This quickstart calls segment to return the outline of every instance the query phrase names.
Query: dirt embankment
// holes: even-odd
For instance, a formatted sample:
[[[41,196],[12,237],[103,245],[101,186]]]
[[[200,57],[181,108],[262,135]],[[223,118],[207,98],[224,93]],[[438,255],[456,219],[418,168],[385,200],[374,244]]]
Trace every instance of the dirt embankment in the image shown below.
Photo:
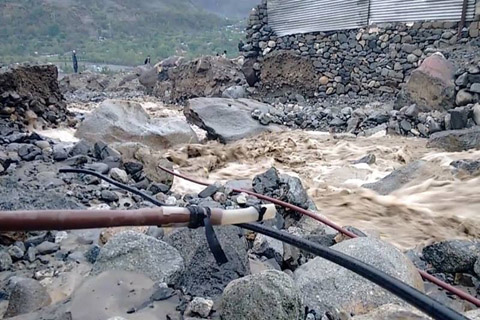
[[[8,118],[13,121],[25,124],[30,124],[39,120],[45,124],[57,124],[67,120],[67,109],[57,83],[58,71],[56,67],[51,65],[45,65],[43,66],[22,66],[0,70],[0,116],[3,118]]]

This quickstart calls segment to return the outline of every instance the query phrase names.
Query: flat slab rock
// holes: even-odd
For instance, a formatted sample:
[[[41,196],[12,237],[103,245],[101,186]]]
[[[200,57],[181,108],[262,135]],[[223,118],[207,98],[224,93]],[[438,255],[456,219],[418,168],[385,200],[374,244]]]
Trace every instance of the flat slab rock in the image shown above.
[[[432,148],[436,148],[443,149],[449,152],[458,152],[473,149],[480,149],[480,125],[469,129],[455,130],[444,131],[433,134],[430,138],[427,144],[427,147]]]
[[[259,122],[252,118],[251,114],[256,108],[264,112],[275,112],[272,106],[250,99],[239,99],[215,98],[196,98],[189,100],[184,112],[187,118],[187,120],[207,131],[207,137],[210,139],[217,139],[223,143],[227,143],[254,136],[269,131],[279,130],[279,127],[261,125]]]

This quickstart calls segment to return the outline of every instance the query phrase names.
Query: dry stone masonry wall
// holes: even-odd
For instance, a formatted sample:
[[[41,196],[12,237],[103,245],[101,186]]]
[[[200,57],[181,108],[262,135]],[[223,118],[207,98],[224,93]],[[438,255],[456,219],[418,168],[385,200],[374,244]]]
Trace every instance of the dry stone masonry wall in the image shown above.
[[[453,45],[470,43],[476,45],[480,43],[478,22],[467,23],[467,28],[462,31],[461,40],[457,36],[458,22],[419,22],[407,24],[403,23],[392,23],[358,29],[290,35],[278,37],[268,24],[267,1],[263,0],[250,14],[247,30],[247,42],[240,48],[247,60],[255,60],[251,64],[261,84],[266,79],[262,72],[263,64],[280,51],[300,56],[310,60],[317,72],[316,83],[317,90],[303,93],[309,96],[325,97],[332,94],[366,95],[373,93],[395,93],[414,69],[418,67],[425,57],[434,52]]]

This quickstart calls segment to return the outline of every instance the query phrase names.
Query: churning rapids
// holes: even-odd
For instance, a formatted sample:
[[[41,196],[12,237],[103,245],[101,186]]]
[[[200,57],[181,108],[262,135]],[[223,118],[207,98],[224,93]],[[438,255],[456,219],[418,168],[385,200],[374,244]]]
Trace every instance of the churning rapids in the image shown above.
[[[278,134],[267,134],[225,146],[211,142],[205,145],[188,145],[168,153],[177,165],[178,170],[193,177],[197,177],[209,182],[239,179],[250,179],[274,166],[282,172],[299,177],[321,213],[338,224],[354,226],[362,230],[379,233],[381,237],[403,249],[411,248],[429,241],[480,236],[480,193],[480,177],[455,176],[450,166],[451,161],[463,159],[479,159],[480,152],[445,153],[426,148],[426,140],[411,138],[388,136],[363,138],[343,136],[338,137],[318,132],[291,131]],[[394,170],[420,159],[428,162],[419,171],[414,180],[387,196],[381,196],[370,190],[362,188],[363,184],[379,180]],[[177,179],[175,187],[177,191],[186,192],[200,191],[201,187]],[[352,163],[367,154],[374,154],[377,160],[374,165]]]
[[[356,137],[349,135],[333,135],[326,133],[303,131],[287,131],[280,133],[268,133],[226,145],[214,142],[181,146],[167,151],[166,155],[175,163],[175,170],[207,182],[250,179],[274,166],[281,172],[299,177],[322,215],[342,226],[352,226],[365,231],[378,234],[384,239],[403,249],[413,248],[434,241],[457,238],[480,238],[480,176],[469,176],[454,173],[449,163],[456,160],[480,158],[480,151],[449,153],[427,148],[425,139],[411,138],[378,134],[370,137]],[[423,160],[427,164],[418,169],[413,180],[386,196],[382,196],[369,189],[361,188],[363,184],[378,181],[395,170],[403,167],[417,160]],[[151,102],[143,103],[145,108],[152,116],[183,116],[178,107],[160,108]],[[203,187],[176,178],[173,189],[179,193],[200,192]],[[43,134],[70,142],[72,132],[55,130]],[[368,154],[375,154],[376,162],[370,165],[352,163]],[[84,108],[83,112],[88,112],[92,105]]]

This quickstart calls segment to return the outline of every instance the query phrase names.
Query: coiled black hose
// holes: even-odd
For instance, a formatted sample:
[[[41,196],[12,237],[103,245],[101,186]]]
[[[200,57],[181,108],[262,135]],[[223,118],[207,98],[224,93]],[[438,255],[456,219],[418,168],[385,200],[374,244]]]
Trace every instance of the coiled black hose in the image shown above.
[[[239,224],[238,227],[259,233],[289,244],[298,248],[316,255],[345,268],[359,275],[385,289],[418,309],[437,320],[469,320],[465,316],[451,309],[414,288],[391,276],[359,260],[327,247],[321,246],[310,241],[258,224]],[[60,172],[67,173],[76,173],[91,174],[108,182],[113,184],[118,187],[136,194],[153,203],[159,206],[164,205],[150,196],[138,190],[112,180],[104,175],[89,170],[77,169],[61,169]]]

